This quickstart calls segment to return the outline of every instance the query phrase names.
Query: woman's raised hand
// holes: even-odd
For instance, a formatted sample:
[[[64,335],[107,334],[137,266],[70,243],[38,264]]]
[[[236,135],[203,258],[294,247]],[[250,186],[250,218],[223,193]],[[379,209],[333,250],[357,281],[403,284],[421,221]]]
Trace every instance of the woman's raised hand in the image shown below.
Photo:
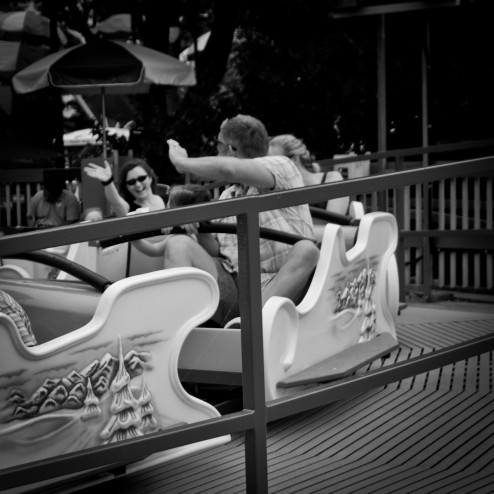
[[[105,159],[104,167],[92,163],[88,163],[84,168],[84,171],[86,174],[88,176],[96,179],[103,183],[106,182],[112,178],[112,170],[110,164]]]

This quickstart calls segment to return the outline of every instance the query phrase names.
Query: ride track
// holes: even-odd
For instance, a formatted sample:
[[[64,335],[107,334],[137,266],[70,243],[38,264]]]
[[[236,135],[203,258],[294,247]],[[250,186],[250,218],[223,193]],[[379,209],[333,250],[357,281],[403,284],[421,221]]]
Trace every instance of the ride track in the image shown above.
[[[362,389],[360,393],[323,406],[270,422],[267,428],[267,450],[270,493],[351,493],[355,494],[382,493],[424,493],[489,494],[494,488],[492,437],[494,433],[492,374],[493,363],[492,350],[449,365],[407,377],[381,387]],[[171,462],[158,468],[114,480],[110,485],[123,494],[136,492],[157,493],[245,493],[244,453],[245,439],[238,433],[231,442],[221,447]],[[396,327],[401,349],[392,352],[385,365],[404,363],[450,345],[460,345],[470,338],[492,337],[494,329],[494,309],[484,313],[486,304],[468,304],[475,308],[462,312],[461,307],[430,304],[411,305],[407,307],[398,318]],[[357,372],[360,377],[384,368],[383,362],[377,360]]]
[[[35,249],[128,233],[136,233],[143,229],[150,231],[175,224],[186,223],[217,217],[237,215],[242,248],[240,254],[241,269],[240,282],[241,290],[248,302],[241,307],[242,324],[243,398],[243,411],[203,423],[187,425],[133,440],[131,444],[110,445],[4,470],[0,475],[3,487],[20,486],[22,474],[27,472],[32,481],[53,478],[61,471],[68,473],[80,472],[103,464],[126,463],[137,455],[146,456],[155,452],[227,433],[245,432],[245,481],[248,492],[267,492],[267,423],[275,421],[347,399],[364,392],[420,375],[451,364],[491,352],[494,347],[494,338],[490,329],[486,334],[457,342],[434,352],[420,351],[411,358],[329,385],[325,385],[268,403],[264,401],[261,331],[261,303],[259,289],[253,281],[259,265],[257,242],[259,232],[257,213],[262,210],[283,207],[290,204],[307,202],[310,193],[310,200],[316,202],[339,196],[361,193],[367,190],[385,190],[392,182],[396,187],[431,180],[435,177],[448,178],[467,173],[489,173],[492,159],[488,158],[464,162],[393,174],[387,178],[373,177],[341,183],[315,186],[308,190],[297,190],[255,198],[245,198],[188,208],[183,210],[152,213],[145,218],[128,218],[108,221],[102,224],[56,228],[49,232],[36,232],[6,237],[0,240],[0,255],[5,256],[23,251],[27,245]]]

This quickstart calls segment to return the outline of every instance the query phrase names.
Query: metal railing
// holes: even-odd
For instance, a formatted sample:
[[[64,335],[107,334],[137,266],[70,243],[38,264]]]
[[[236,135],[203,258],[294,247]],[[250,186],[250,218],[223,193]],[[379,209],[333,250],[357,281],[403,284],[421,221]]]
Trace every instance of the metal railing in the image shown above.
[[[289,397],[266,403],[264,397],[262,324],[259,259],[259,212],[309,202],[319,202],[340,196],[365,194],[370,190],[386,194],[389,189],[399,190],[409,186],[451,179],[467,175],[489,175],[494,168],[494,156],[472,160],[411,170],[257,196],[208,203],[181,209],[168,210],[80,225],[73,225],[40,231],[5,236],[0,239],[0,257],[26,251],[159,229],[168,226],[234,215],[238,221],[240,276],[240,314],[243,322],[241,335],[243,372],[243,410],[207,421],[176,427],[124,442],[101,446],[0,470],[0,486],[7,488],[57,477],[62,472],[66,474],[81,472],[105,465],[121,465],[160,451],[231,433],[243,432],[245,436],[247,493],[268,493],[267,444],[266,436],[267,422],[325,405],[370,388],[377,387],[471,357],[494,349],[494,336],[482,337],[356,377],[348,378],[335,384],[319,386]],[[397,255],[401,274],[404,269],[403,249],[407,239],[402,233]],[[485,240],[492,241],[493,230],[477,232]],[[397,206],[397,217],[403,226],[403,213]],[[429,229],[424,239],[435,234]],[[397,204],[404,204],[399,198]]]
[[[468,242],[472,230],[493,230],[494,195],[493,172],[484,176],[460,176],[407,186],[397,191],[392,187],[385,191],[372,190],[350,194],[352,198],[363,203],[366,212],[375,211],[388,211],[401,220],[399,224],[404,243],[404,257],[403,286],[411,292],[421,292],[425,299],[429,299],[435,290],[494,294],[494,255],[487,244]],[[392,171],[398,171],[413,167],[431,166],[448,155],[475,153],[489,148],[494,150],[494,140],[477,141],[398,150],[361,155],[351,155],[318,161],[324,171],[345,168],[350,178],[361,175],[351,169],[363,163],[364,157],[367,167],[373,169],[372,175],[381,173],[385,175]],[[0,227],[26,226],[26,216],[31,196],[41,188],[44,169],[0,170]],[[220,196],[216,187],[214,198]]]
[[[470,161],[464,161],[465,173],[445,178],[438,178],[433,174],[431,180],[410,185],[399,189],[392,187],[386,190],[369,190],[363,193],[355,194],[351,198],[363,202],[365,211],[386,211],[395,215],[398,219],[403,249],[403,259],[405,268],[402,273],[402,280],[408,291],[419,291],[429,300],[434,290],[494,295],[494,255],[492,237],[483,233],[493,230],[494,194],[494,168],[481,175],[476,175],[468,169]],[[478,141],[407,149],[365,155],[373,164],[375,171],[383,173],[383,178],[390,172],[434,166],[446,162],[445,157],[449,154],[478,154],[479,149],[494,148],[494,140]],[[324,160],[320,163],[326,169],[337,168],[342,162],[351,165],[350,157],[343,160]],[[412,163],[406,161],[406,157],[416,159]],[[474,235],[477,242],[470,241]]]

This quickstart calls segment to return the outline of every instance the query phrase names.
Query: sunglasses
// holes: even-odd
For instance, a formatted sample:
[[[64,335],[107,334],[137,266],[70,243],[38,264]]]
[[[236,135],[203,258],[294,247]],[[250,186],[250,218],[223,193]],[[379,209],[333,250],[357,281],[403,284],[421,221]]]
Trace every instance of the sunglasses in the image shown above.
[[[144,175],[131,179],[127,180],[126,183],[127,186],[133,186],[138,182],[143,183],[148,177],[148,175]]]

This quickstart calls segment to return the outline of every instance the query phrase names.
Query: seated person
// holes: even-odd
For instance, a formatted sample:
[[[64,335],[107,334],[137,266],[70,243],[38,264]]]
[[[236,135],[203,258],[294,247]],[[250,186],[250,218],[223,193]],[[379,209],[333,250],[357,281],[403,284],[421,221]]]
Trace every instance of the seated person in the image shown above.
[[[168,203],[167,207],[171,208],[195,204],[210,201],[210,195],[207,189],[203,186],[199,184],[189,183],[190,184],[176,185],[170,188],[168,199]]]
[[[190,205],[210,201],[210,196],[208,190],[204,187],[198,184],[184,184],[172,186],[169,191],[169,195],[167,207],[172,208]],[[139,251],[150,256],[163,256],[165,251],[166,239],[153,243],[141,238],[141,240],[131,242]],[[188,225],[177,226],[166,229],[170,234],[187,233]],[[195,234],[192,231],[191,235],[196,238]]]
[[[318,164],[313,161],[313,157],[302,140],[290,134],[282,134],[270,138],[269,151],[269,155],[280,155],[289,157],[295,164],[301,173],[305,186],[316,185],[344,180],[342,174],[337,171],[322,172]],[[348,196],[339,198],[331,199],[324,203],[313,205],[333,212],[346,215],[350,200]]]
[[[132,159],[125,162],[120,170],[117,187],[115,184],[112,170],[110,165],[106,160],[103,168],[96,164],[90,163],[84,168],[84,172],[90,177],[100,181],[104,188],[105,197],[116,216],[121,217],[126,215],[130,212],[142,212],[153,211],[165,208],[165,204],[162,198],[157,192],[157,176],[151,167],[143,159]]]
[[[17,301],[4,291],[0,289],[0,312],[10,317],[17,327],[19,334],[24,344],[29,347],[37,345],[36,339],[32,331],[30,320],[24,310]]]
[[[51,176],[47,175],[44,181],[43,190],[37,192],[31,199],[28,212],[28,222],[29,226],[42,227],[53,227],[75,223],[80,220],[80,204],[77,196],[73,193],[65,189],[65,180],[59,176]]]
[[[269,140],[265,126],[258,120],[250,116],[238,115],[224,121],[220,129],[217,141],[218,156],[189,158],[186,150],[173,140],[168,140],[170,161],[180,173],[188,173],[208,179],[226,181],[233,184],[221,194],[220,199],[250,196],[304,186],[300,172],[291,160],[283,156],[268,156]],[[173,235],[166,238],[165,267],[192,266],[209,272],[218,283],[220,291],[220,303],[212,320],[222,326],[231,319],[239,316],[238,257],[238,239],[236,235],[226,234],[198,234],[198,242],[186,235]],[[311,240],[301,240],[292,246],[260,238],[261,281],[262,299],[264,304],[272,295],[285,296],[298,303],[303,295],[319,258],[319,251]],[[313,234],[311,215],[307,205],[297,205],[278,210],[264,211],[259,214],[259,225],[311,238]],[[219,218],[218,223],[236,223],[236,217]]]

